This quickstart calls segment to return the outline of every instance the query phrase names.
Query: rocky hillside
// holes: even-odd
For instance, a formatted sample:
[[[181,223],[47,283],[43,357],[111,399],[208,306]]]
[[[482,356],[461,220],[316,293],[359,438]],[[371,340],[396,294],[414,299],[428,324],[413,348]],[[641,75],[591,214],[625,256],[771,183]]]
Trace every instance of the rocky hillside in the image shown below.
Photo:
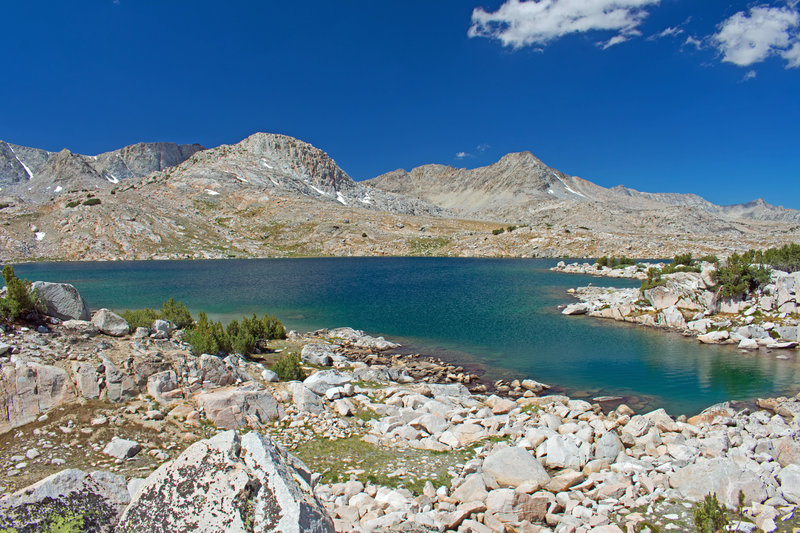
[[[201,145],[178,145],[174,143],[140,143],[94,156],[87,156],[73,153],[66,149],[54,153],[34,148],[20,146],[0,141],[0,189],[6,195],[13,195],[32,203],[42,203],[56,198],[63,192],[85,189],[92,190],[103,188],[108,189],[128,178],[137,178],[181,163],[197,152],[204,149]]]
[[[465,170],[433,165],[407,172],[399,171],[367,183],[354,181],[323,151],[298,139],[259,132],[238,143],[204,150],[197,145],[141,144],[89,158],[66,151],[51,153],[0,142],[3,189],[0,193],[0,261],[40,259],[105,259],[200,258],[347,255],[417,255],[542,257],[621,255],[664,258],[680,251],[723,255],[756,247],[780,245],[800,239],[800,223],[769,220],[762,206],[750,210],[759,216],[733,218],[696,207],[668,205],[650,199],[596,186],[590,182],[555,171],[528,153],[510,154],[497,163],[483,169]],[[524,226],[497,235],[497,229],[519,224],[524,219]],[[788,221],[793,211],[784,210]]]
[[[426,200],[466,217],[520,223],[541,222],[558,223],[582,221],[583,225],[598,229],[614,231],[619,225],[644,225],[650,229],[662,224],[665,216],[692,219],[688,225],[670,224],[673,229],[684,230],[699,225],[704,230],[713,232],[730,230],[730,221],[755,220],[800,223],[800,211],[769,205],[761,199],[741,205],[718,206],[694,194],[660,193],[644,193],[622,186],[605,188],[583,179],[567,175],[548,166],[529,152],[508,154],[492,165],[471,169],[454,168],[442,165],[425,165],[409,171],[397,170],[364,182],[376,188]]]

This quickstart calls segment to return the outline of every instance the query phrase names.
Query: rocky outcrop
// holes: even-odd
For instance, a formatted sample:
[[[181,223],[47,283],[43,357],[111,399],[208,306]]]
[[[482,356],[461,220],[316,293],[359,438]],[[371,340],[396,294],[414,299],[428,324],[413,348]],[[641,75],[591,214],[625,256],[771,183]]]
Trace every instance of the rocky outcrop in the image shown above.
[[[178,531],[215,532],[224,531],[330,532],[334,531],[332,520],[315,496],[311,484],[311,474],[302,462],[276,446],[262,435],[252,432],[240,437],[232,430],[189,446],[175,461],[164,465],[146,479],[125,511],[118,526],[120,531]]]
[[[0,366],[0,433],[33,421],[41,414],[52,408],[74,399],[75,395],[68,373],[59,367],[30,362],[13,356],[10,361]]]
[[[36,281],[31,284],[31,290],[36,293],[38,300],[44,308],[45,314],[64,320],[74,319],[88,321],[90,317],[89,309],[85,301],[73,285],[64,283],[53,283],[40,281]]]
[[[109,533],[114,531],[121,513],[130,500],[124,477],[110,473],[101,471],[90,473],[75,469],[69,469],[54,474],[26,488],[0,499],[0,530],[24,533],[34,533],[40,531],[79,531],[95,533]]]
[[[285,413],[282,407],[268,391],[254,384],[237,387],[228,387],[198,394],[195,398],[196,404],[217,427],[224,429],[238,429],[248,427],[258,427],[283,417]]]

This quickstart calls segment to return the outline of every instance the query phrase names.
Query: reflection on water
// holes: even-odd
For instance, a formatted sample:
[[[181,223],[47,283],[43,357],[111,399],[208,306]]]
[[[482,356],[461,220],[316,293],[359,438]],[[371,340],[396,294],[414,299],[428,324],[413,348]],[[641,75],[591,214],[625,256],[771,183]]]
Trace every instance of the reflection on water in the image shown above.
[[[307,259],[34,264],[17,266],[18,273],[28,278],[75,283],[92,308],[107,307],[115,309],[157,307],[170,296],[185,302],[192,311],[206,310],[213,318],[226,320],[246,314],[267,312],[279,316],[290,329],[307,330],[345,325],[393,338],[422,353],[443,353],[448,359],[481,366],[491,378],[529,377],[559,386],[572,393],[634,397],[644,407],[662,406],[674,414],[691,414],[713,403],[733,399],[745,400],[796,389],[800,383],[796,353],[788,352],[789,360],[776,359],[776,354],[745,355],[730,347],[706,346],[673,333],[584,317],[563,317],[555,306],[571,301],[565,289],[590,283],[619,286],[636,286],[637,281],[602,279],[547,271],[556,261],[430,258],[327,258]]]

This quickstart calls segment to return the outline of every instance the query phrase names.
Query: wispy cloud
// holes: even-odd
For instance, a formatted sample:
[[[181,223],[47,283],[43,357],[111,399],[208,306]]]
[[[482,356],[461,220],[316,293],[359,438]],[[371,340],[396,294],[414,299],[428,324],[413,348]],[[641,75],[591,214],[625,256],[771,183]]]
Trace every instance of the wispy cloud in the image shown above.
[[[740,11],[719,24],[717,31],[710,37],[710,41],[722,56],[722,61],[745,67],[764,61],[771,56],[777,56],[786,60],[786,68],[800,68],[800,14],[795,1],[784,7],[759,6],[750,8],[748,12]]]
[[[656,34],[652,35],[646,39],[650,41],[670,37],[677,37],[685,33],[684,29],[677,26],[672,27],[668,27]]]
[[[469,158],[474,156],[472,154],[467,152],[461,151],[456,154],[456,159],[464,159]]]
[[[611,31],[617,34],[598,44],[605,49],[640,35],[638,28],[649,14],[648,7],[660,4],[659,0],[507,0],[494,12],[488,12],[481,8],[474,9],[472,15],[472,23],[467,34],[471,37],[483,37],[499,40],[503,45],[517,49],[528,46],[542,46],[567,35],[595,31]]]
[[[750,70],[744,75],[743,80],[744,81],[755,79],[757,76],[756,72],[754,70]]]
[[[490,148],[490,145],[485,143],[481,144],[479,144],[476,148],[477,151],[480,152],[484,152]]]
[[[687,36],[687,37],[683,44],[685,46],[692,46],[698,50],[702,49],[705,46],[702,40],[697,38],[693,36]]]

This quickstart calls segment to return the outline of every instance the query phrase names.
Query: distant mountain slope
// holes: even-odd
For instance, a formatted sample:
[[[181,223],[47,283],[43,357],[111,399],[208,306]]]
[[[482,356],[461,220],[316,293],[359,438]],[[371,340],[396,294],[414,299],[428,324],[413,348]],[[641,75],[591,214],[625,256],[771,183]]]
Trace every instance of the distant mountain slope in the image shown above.
[[[408,214],[445,215],[445,210],[422,200],[405,198],[390,192],[369,188],[353,180],[323,151],[308,143],[284,135],[264,133],[256,133],[236,144],[220,146],[200,153],[168,172],[167,184],[174,188],[191,188],[209,195],[230,194],[248,190],[285,195],[307,197],[344,206]]]
[[[693,211],[691,218],[698,218],[709,230],[714,226],[725,226],[729,220],[746,220],[800,222],[800,211],[770,205],[761,199],[748,203],[729,206],[718,206],[695,194],[661,193],[647,193],[621,186],[605,188],[583,179],[567,175],[546,165],[529,152],[508,154],[492,165],[471,169],[465,169],[433,164],[421,166],[408,171],[396,170],[363,182],[371,187],[431,202],[460,215],[476,219],[509,221],[526,223],[541,220],[556,222],[564,220],[583,221],[581,224],[613,230],[619,215],[639,214],[645,221],[651,214],[672,213],[676,216],[687,210]]]
[[[63,191],[85,189],[106,188],[125,179],[136,178],[179,164],[195,153],[204,149],[201,145],[178,145],[174,143],[139,143],[95,156],[87,156],[73,153],[66,149],[55,153],[33,148],[29,148],[0,141],[0,186],[5,194],[14,194],[34,203],[41,203],[56,197]]]

